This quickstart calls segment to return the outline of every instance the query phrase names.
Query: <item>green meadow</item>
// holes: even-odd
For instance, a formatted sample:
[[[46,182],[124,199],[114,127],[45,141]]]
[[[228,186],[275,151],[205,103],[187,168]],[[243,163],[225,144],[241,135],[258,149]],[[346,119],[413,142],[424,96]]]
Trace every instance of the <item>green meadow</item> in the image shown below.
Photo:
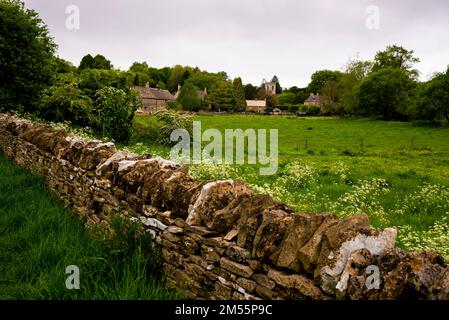
[[[285,202],[299,212],[333,212],[342,217],[366,212],[375,227],[397,227],[399,231],[398,245],[409,250],[426,248],[435,249],[449,259],[449,148],[449,129],[446,125],[417,122],[389,122],[372,119],[353,119],[322,117],[238,115],[195,116],[195,121],[201,121],[202,131],[213,127],[224,133],[224,129],[279,129],[279,168],[276,174],[271,176],[260,176],[257,165],[190,165],[190,173],[200,179],[242,179],[257,192],[270,194],[275,198]],[[169,148],[156,144],[159,124],[151,117],[140,116],[135,119],[135,134],[132,141],[125,149],[133,152],[169,156]]]
[[[48,300],[63,299],[174,299],[180,297],[177,293],[165,288],[162,283],[162,276],[156,255],[148,253],[149,239],[139,236],[137,226],[118,219],[111,222],[115,236],[106,238],[100,229],[87,232],[81,221],[75,214],[65,207],[63,202],[47,188],[42,178],[16,166],[0,152],[0,299],[44,299]],[[80,288],[68,290],[66,286],[66,266],[77,265],[80,272]]]

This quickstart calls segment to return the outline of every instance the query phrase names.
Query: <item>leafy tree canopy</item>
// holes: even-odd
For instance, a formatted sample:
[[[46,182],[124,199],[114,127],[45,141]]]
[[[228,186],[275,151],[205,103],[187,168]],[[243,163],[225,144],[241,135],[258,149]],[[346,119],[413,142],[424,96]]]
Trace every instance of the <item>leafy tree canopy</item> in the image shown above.
[[[416,109],[413,115],[421,119],[432,120],[438,119],[443,117],[449,122],[449,66],[445,73],[439,73],[434,76],[433,79],[422,85],[419,92],[419,97],[417,107],[417,111]]]
[[[251,84],[247,84],[244,86],[245,98],[247,100],[252,100],[256,99],[257,92],[257,88]]]
[[[189,80],[184,83],[184,84],[178,97],[177,100],[182,106],[184,110],[194,111],[198,111],[201,106],[201,102],[197,94],[197,88],[192,84],[193,83]]]
[[[373,72],[362,81],[358,90],[357,97],[359,101],[359,109],[362,114],[375,115],[381,116],[388,120],[400,120],[405,119],[409,108],[413,105],[416,86],[415,81],[411,78],[409,73],[404,70],[396,68],[388,68]]]
[[[238,77],[234,79],[233,84],[233,90],[235,105],[235,110],[238,111],[245,111],[247,106],[245,98],[245,93],[241,78],[239,77]]]
[[[377,53],[374,59],[373,71],[377,71],[381,69],[388,68],[398,68],[411,73],[415,78],[418,74],[418,71],[413,69],[413,64],[420,62],[419,58],[414,57],[414,50],[409,50],[397,45],[387,46],[386,50],[377,52]]]
[[[51,84],[55,70],[53,55],[57,47],[48,32],[48,28],[39,17],[36,11],[25,8],[23,2],[16,0],[0,0],[0,107],[9,110],[19,110],[32,111],[37,104],[38,98],[43,89]]]
[[[234,99],[233,95],[232,86],[229,81],[220,81],[211,89],[206,99],[208,104],[210,104],[214,110],[221,111],[233,111],[234,107]]]
[[[98,54],[94,57],[91,56],[93,55],[87,54],[81,59],[80,64],[78,69],[81,71],[81,70],[90,69],[102,69],[111,70],[113,67],[111,62],[102,55]]]
[[[309,93],[319,93],[324,85],[326,81],[333,80],[331,81],[339,82],[342,76],[342,72],[338,71],[326,70],[322,70],[315,72],[311,77],[311,81],[308,86],[308,89],[307,87]]]

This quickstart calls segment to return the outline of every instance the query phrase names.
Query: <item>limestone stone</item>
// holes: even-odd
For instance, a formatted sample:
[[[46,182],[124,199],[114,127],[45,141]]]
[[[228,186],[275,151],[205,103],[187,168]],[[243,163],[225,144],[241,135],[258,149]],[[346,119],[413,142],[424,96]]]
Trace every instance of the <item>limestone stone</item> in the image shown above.
[[[251,254],[253,259],[260,259],[266,261],[270,259],[276,261],[277,259],[277,250],[290,223],[293,221],[294,217],[288,213],[281,210],[265,210],[262,217],[262,221],[254,237],[253,245]],[[274,257],[270,256],[274,253]]]
[[[258,295],[264,299],[273,300],[277,298],[278,296],[278,294],[271,290],[265,287],[263,287],[258,285],[255,290]]]
[[[251,194],[251,190],[244,185],[241,181],[234,181],[229,180],[225,181],[218,181],[210,182],[202,186],[201,191],[195,196],[194,203],[189,207],[186,222],[190,225],[199,225],[203,223],[210,226],[214,226],[216,225],[213,221],[215,213],[219,210],[227,207],[229,203],[245,194]]]
[[[223,248],[224,248],[228,247],[231,243],[225,240],[221,237],[214,237],[212,238],[203,238],[201,242],[205,245],[208,246]]]
[[[325,297],[320,289],[314,284],[312,280],[298,274],[289,274],[272,269],[268,273],[268,277],[278,284],[286,288],[292,288],[297,290],[303,295],[307,297],[312,299],[319,300],[325,299]]]
[[[298,254],[299,250],[307,243],[324,220],[329,214],[314,214],[312,215],[299,213],[294,215],[294,219],[290,226],[286,232],[284,238],[278,248],[278,258],[276,262],[276,265],[283,268],[288,268],[296,272],[301,271],[301,265]]]
[[[250,292],[254,292],[257,286],[257,283],[253,281],[246,278],[241,277],[236,280],[237,285],[243,288],[245,291]]]
[[[263,213],[265,211],[280,209],[280,210],[284,209],[285,212],[289,212],[286,206],[273,200],[269,195],[254,195],[247,198],[243,199],[236,209],[239,213],[240,216],[237,222],[238,231],[237,245],[248,250],[253,250],[253,241],[257,231],[262,221]]]
[[[168,248],[163,247],[161,250],[161,254],[164,261],[170,264],[175,265],[182,265],[183,257],[182,255],[178,253],[167,249]]]
[[[221,257],[213,248],[205,247],[202,251],[202,255],[205,260],[209,262],[219,262],[221,258]]]
[[[175,226],[170,226],[168,227],[167,227],[166,231],[170,233],[180,235],[184,234],[184,232],[183,228]]]
[[[251,253],[246,249],[239,247],[235,245],[230,245],[232,246],[227,247],[225,251],[225,255],[232,260],[241,263],[245,263],[249,260],[251,259]]]
[[[183,242],[183,238],[180,236],[176,234],[174,234],[168,231],[165,231],[161,233],[161,237],[173,243],[179,244]],[[166,230],[169,228],[170,228],[169,226]]]
[[[224,238],[224,240],[228,241],[232,241],[238,234],[238,230],[236,229],[232,229],[232,230],[228,232]]]
[[[262,274],[254,274],[252,277],[253,280],[257,282],[260,286],[262,286],[271,290],[272,289],[275,287],[276,283],[267,276],[268,275]]]
[[[235,274],[240,276],[249,278],[253,274],[253,270],[249,267],[235,262],[223,257],[222,257],[220,261],[220,266],[229,271]]]
[[[301,264],[303,269],[308,273],[313,274],[317,266],[317,261],[319,257],[324,234],[327,229],[337,224],[338,220],[335,216],[329,215],[330,216],[325,216],[321,224],[315,231],[312,237],[307,241],[305,245],[300,248],[298,252],[298,258]]]
[[[231,299],[233,289],[225,285],[219,281],[216,281],[215,284],[215,290],[217,293],[217,294],[221,296],[225,299]]]

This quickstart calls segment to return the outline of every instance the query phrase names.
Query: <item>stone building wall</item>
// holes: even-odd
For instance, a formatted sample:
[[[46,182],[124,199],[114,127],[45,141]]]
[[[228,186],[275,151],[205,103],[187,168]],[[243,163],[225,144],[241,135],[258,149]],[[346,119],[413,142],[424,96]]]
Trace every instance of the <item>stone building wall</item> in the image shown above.
[[[330,213],[305,214],[292,212],[290,208],[266,195],[255,194],[240,181],[197,181],[188,175],[187,169],[160,158],[147,158],[117,151],[113,143],[103,143],[99,141],[84,141],[47,126],[0,113],[0,148],[19,165],[44,176],[48,184],[88,225],[95,224],[107,225],[109,217],[119,214],[140,222],[147,232],[151,233],[160,250],[168,286],[183,289],[188,298],[199,299],[399,299],[407,298],[428,299],[449,299],[449,272],[440,255],[430,251],[407,253],[394,248],[397,229],[374,230],[365,215],[354,216],[343,220]]]

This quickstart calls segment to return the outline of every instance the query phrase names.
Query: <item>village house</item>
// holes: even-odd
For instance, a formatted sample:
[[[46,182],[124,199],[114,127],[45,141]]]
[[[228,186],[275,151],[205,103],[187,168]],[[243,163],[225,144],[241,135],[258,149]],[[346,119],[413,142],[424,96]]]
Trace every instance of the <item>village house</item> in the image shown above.
[[[246,100],[246,102],[247,106],[246,111],[250,112],[263,113],[265,112],[266,108],[266,100]]]
[[[248,112],[264,113],[266,110],[266,99],[262,100],[246,100],[247,107],[246,110]],[[264,79],[263,78],[262,85],[262,86],[265,90],[265,94],[268,95],[276,95],[276,82],[268,82]]]
[[[167,90],[162,89],[158,88],[152,88],[148,86],[133,86],[132,88],[139,92],[140,97],[142,102],[142,106],[136,111],[139,113],[146,113],[151,114],[166,108],[168,102],[175,101],[175,97]]]
[[[304,105],[322,106],[322,101],[318,93],[316,95],[312,93],[311,93],[309,97],[304,101]]]

